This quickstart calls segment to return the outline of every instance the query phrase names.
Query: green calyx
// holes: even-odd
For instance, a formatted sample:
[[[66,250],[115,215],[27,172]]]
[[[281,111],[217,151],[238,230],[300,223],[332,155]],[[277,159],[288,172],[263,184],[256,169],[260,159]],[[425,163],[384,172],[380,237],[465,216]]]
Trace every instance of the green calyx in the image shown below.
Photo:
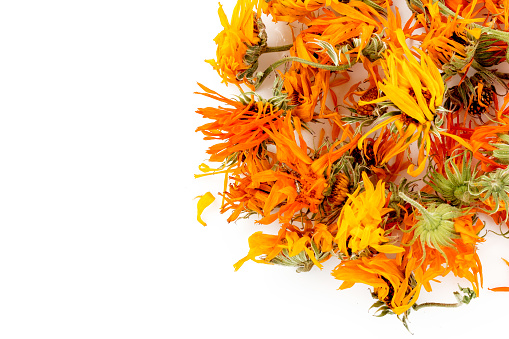
[[[459,237],[454,226],[454,220],[464,214],[459,208],[446,204],[439,204],[438,206],[434,203],[430,203],[426,208],[417,202],[408,197],[400,191],[399,195],[403,200],[411,205],[419,212],[416,215],[417,223],[408,231],[414,231],[414,238],[411,242],[412,245],[418,239],[423,247],[426,245],[441,252],[444,257],[446,257],[440,247],[454,247],[454,239]]]
[[[418,221],[415,227],[417,237],[418,236],[422,236],[429,246],[437,249],[442,246],[453,246],[454,244],[451,240],[458,237],[455,231],[453,219],[462,215],[460,210],[448,204],[441,204],[437,206],[434,204],[430,204],[427,209],[419,210],[420,214],[416,217]]]
[[[483,175],[478,178],[471,185],[477,189],[476,195],[480,195],[480,200],[483,202],[491,201],[494,205],[493,210],[486,212],[490,213],[494,213],[498,211],[502,202],[506,212],[506,221],[509,217],[509,168],[505,169],[498,168],[497,170]]]
[[[290,256],[288,249],[284,248],[277,256],[270,260],[270,263],[284,266],[288,266],[295,267],[297,273],[306,272],[310,271],[314,265],[313,261],[311,259],[308,254],[304,250],[294,256]],[[327,259],[331,256],[332,252],[322,252],[319,248],[314,241],[311,241],[311,249],[314,253],[315,257],[319,262],[323,261]]]
[[[491,143],[489,144],[497,148],[492,152],[493,157],[497,158],[500,163],[505,164],[509,164],[509,135],[505,134],[499,134],[498,137],[501,141],[497,143]]]
[[[255,15],[255,25],[258,32],[258,38],[261,40],[255,45],[251,46],[246,44],[247,46],[247,50],[244,56],[243,61],[245,65],[250,67],[237,75],[237,80],[247,79],[250,83],[255,84],[256,80],[255,74],[258,68],[258,59],[262,54],[267,53],[286,51],[290,49],[294,45],[292,44],[272,47],[267,45],[268,36],[266,32],[266,27],[261,19],[257,19]]]
[[[442,174],[434,170],[430,171],[429,180],[425,180],[426,183],[442,196],[442,198],[450,204],[457,207],[464,206],[469,206],[478,198],[472,194],[473,189],[470,186],[470,182],[477,176],[477,171],[472,166],[472,158],[467,156],[468,154],[465,152],[448,159],[445,163],[444,168],[444,173]],[[455,160],[455,159],[460,156],[464,157],[459,167]]]

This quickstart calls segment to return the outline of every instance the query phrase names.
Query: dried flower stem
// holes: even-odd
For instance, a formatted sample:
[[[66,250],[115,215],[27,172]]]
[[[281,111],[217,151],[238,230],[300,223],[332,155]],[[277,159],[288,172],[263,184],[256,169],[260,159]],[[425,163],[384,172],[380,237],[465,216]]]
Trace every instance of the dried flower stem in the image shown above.
[[[306,60],[298,57],[288,57],[281,59],[269,66],[262,74],[259,78],[254,89],[258,89],[259,87],[270,73],[274,71],[279,66],[288,62],[297,62],[318,68],[330,71],[344,71],[352,67],[353,63],[349,64],[336,66],[332,65],[325,65]]]
[[[278,52],[286,51],[293,47],[293,44],[289,44],[287,45],[278,46],[272,47],[268,46],[264,49],[263,53],[267,53]]]

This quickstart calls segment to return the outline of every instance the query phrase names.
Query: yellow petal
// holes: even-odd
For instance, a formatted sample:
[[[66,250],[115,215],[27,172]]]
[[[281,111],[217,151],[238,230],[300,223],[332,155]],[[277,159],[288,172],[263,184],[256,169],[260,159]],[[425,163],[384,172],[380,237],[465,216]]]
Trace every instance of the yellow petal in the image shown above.
[[[208,192],[201,196],[197,196],[200,198],[197,204],[197,211],[198,209],[197,218],[198,222],[199,222],[204,226],[208,225],[202,220],[201,216],[205,208],[207,207],[214,202],[215,198],[210,192]]]
[[[230,26],[230,24],[226,15],[221,4],[219,4],[218,14],[220,19],[221,25],[225,28],[229,28]],[[236,7],[233,11],[238,10],[237,5]]]
[[[397,120],[401,117],[399,115],[395,115],[395,116],[389,118],[378,124],[366,133],[358,140],[358,145],[356,146],[360,149],[364,148],[363,147],[363,142],[367,137],[369,135],[379,129],[380,129],[385,126],[396,120]]]
[[[473,36],[475,37],[473,38],[479,39],[480,36],[482,32],[482,29],[480,28],[476,28],[474,29],[467,29],[468,32]]]
[[[370,245],[379,252],[384,253],[399,253],[404,252],[404,248],[393,245],[378,245],[372,244],[374,245]]]
[[[428,156],[427,154],[425,159],[424,159],[419,163],[417,168],[415,168],[415,165],[411,164],[409,166],[407,170],[407,172],[410,176],[415,177],[416,177],[420,174],[421,174],[425,167],[427,158],[428,158]]]
[[[449,137],[453,139],[469,150],[472,151],[473,151],[472,146],[466,141],[462,138],[453,134],[448,133],[444,132],[440,132],[441,135],[444,135]]]

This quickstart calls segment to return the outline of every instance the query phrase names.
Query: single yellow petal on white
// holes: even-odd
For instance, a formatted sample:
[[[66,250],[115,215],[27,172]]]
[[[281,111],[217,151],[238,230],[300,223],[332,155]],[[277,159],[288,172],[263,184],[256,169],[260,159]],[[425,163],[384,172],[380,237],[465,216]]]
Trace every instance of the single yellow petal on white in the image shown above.
[[[195,197],[200,199],[199,200],[197,204],[197,220],[204,226],[208,225],[202,220],[201,216],[205,208],[207,207],[215,201],[215,197],[209,192],[208,192],[201,196],[199,196]]]

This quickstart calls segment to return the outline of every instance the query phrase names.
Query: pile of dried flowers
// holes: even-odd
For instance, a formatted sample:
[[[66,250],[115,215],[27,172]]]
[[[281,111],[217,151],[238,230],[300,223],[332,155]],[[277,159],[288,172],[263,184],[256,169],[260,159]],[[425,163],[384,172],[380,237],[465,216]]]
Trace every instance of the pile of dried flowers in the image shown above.
[[[255,233],[249,236],[249,253],[234,265],[236,271],[247,261],[296,267],[298,272],[304,272],[332,258],[340,259],[330,274],[342,282],[339,289],[346,289],[359,282],[372,286],[378,315],[395,314],[406,324],[410,312],[436,303],[417,303],[421,290],[431,291],[431,282],[450,274],[468,281],[469,285],[455,293],[460,305],[477,296],[482,285],[482,268],[476,246],[484,240],[480,233],[485,226],[478,216],[484,214],[505,229],[509,219],[509,74],[501,72],[498,66],[509,59],[509,6],[505,0],[406,0],[413,16],[404,24],[397,8],[388,0],[238,0],[230,21],[220,6],[219,15],[223,29],[214,40],[217,45],[216,60],[206,60],[218,73],[224,83],[237,85],[240,94],[234,99],[229,99],[202,85],[203,95],[220,102],[224,106],[201,108],[196,111],[210,121],[196,129],[207,139],[218,141],[206,151],[217,166],[201,165],[198,177],[213,174],[225,175],[220,213],[229,213],[228,222],[252,216],[259,225],[279,223],[279,234]],[[286,22],[292,28],[293,44],[269,47],[262,12],[275,22]],[[282,51],[289,53],[264,70],[259,70],[258,63],[260,55]],[[355,64],[361,64],[366,77],[346,91],[339,88],[350,81],[350,74]],[[276,75],[271,98],[263,98],[256,92],[270,73]],[[216,198],[207,192],[198,200],[198,221],[205,225],[200,214]],[[311,132],[316,134],[314,146],[305,138]]]

